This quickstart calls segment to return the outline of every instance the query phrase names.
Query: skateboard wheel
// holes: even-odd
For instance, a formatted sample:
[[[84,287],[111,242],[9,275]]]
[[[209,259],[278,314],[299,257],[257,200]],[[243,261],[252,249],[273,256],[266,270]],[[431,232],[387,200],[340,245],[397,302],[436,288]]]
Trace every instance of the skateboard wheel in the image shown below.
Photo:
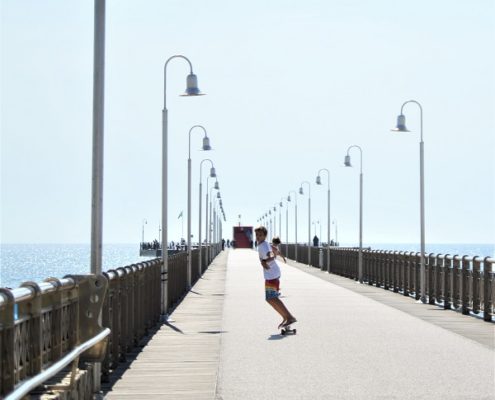
[[[286,333],[286,332],[283,328],[281,331],[281,335],[285,335]]]
[[[293,333],[296,334],[297,332],[296,328],[295,330],[294,328]]]

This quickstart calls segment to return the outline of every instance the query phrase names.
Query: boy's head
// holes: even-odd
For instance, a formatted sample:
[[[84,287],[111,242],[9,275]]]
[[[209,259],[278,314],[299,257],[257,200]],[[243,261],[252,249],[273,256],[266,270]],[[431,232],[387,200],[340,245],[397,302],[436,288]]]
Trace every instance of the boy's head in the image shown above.
[[[255,229],[255,233],[257,242],[259,242],[265,240],[268,232],[267,231],[266,227],[262,226],[260,226]]]
[[[281,241],[279,237],[278,236],[274,236],[276,237],[273,237],[272,242],[275,245],[280,245],[281,243]]]

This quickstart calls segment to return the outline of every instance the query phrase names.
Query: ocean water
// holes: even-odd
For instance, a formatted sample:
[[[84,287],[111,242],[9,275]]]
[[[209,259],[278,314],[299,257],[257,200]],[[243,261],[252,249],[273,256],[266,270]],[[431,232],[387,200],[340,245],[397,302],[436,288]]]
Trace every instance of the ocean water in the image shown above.
[[[16,288],[23,282],[29,280],[39,282],[48,277],[55,277],[60,278],[69,274],[82,274],[90,272],[90,244],[1,244],[0,249],[0,287]],[[108,244],[103,246],[102,259],[102,265],[103,271],[151,259],[146,257],[139,257],[139,244]]]
[[[14,288],[19,286],[22,282],[30,280],[39,282],[50,276],[60,278],[68,274],[81,274],[90,272],[90,244],[1,244],[0,249],[0,287],[7,287]],[[133,244],[105,244],[103,248],[103,270],[119,267],[150,259],[139,255],[139,245]],[[426,253],[440,253],[444,254],[478,256],[484,257],[488,256],[495,257],[495,245],[491,244],[426,244]],[[419,244],[375,243],[364,245],[379,250],[419,251]],[[356,246],[351,243],[341,243],[342,246]]]

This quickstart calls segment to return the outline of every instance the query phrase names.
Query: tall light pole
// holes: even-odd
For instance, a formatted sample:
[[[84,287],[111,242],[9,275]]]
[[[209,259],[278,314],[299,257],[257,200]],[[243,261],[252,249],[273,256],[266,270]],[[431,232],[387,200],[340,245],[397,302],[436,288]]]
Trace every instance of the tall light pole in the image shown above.
[[[93,74],[93,121],[92,130],[92,182],[91,205],[91,257],[90,270],[92,274],[102,274],[103,212],[104,138],[104,96],[105,58],[105,0],[95,0],[94,7],[94,51]],[[93,376],[94,381],[93,388],[94,392],[100,391],[101,363],[94,363]],[[101,313],[98,317],[98,321],[101,325],[102,319]]]
[[[203,159],[200,163],[200,169],[199,192],[199,210],[198,227],[199,225],[198,232],[199,250],[198,271],[200,277],[202,268],[202,168],[204,161],[208,161],[211,165],[209,177],[216,177],[216,173],[213,162],[209,159]]]
[[[279,236],[283,235],[282,234],[282,219],[281,214],[283,206],[283,199],[282,197],[279,203]],[[284,240],[287,241],[287,238]]]
[[[299,189],[299,194],[304,195],[303,188],[303,184],[307,184],[308,186],[308,265],[310,265],[311,261],[311,256],[310,258],[311,252],[311,187],[309,182],[307,181],[303,181]]]
[[[191,286],[192,266],[191,231],[191,135],[192,131],[196,128],[202,129],[204,133],[202,149],[203,151],[207,151],[211,150],[210,142],[206,130],[203,126],[199,125],[195,125],[189,129],[189,140],[188,167],[188,191],[187,224],[187,244],[188,252],[187,275],[187,280],[188,288],[192,287]]]
[[[358,266],[358,279],[360,283],[363,283],[363,277],[362,254],[362,236],[363,214],[363,184],[362,161],[362,151],[361,147],[356,145],[351,145],[347,150],[347,154],[345,157],[344,165],[347,167],[352,167],[351,162],[350,154],[349,153],[352,148],[357,148],[360,152],[360,189],[359,222],[359,243]]]
[[[331,239],[330,230],[331,229],[330,224],[331,219],[330,214],[331,216],[330,209],[330,171],[325,168],[319,170],[316,179],[316,185],[322,185],[320,173],[324,171],[327,173],[327,229],[327,272],[330,273],[330,243]],[[320,239],[321,241],[321,236]]]
[[[277,229],[276,212],[277,211],[276,204],[273,208],[273,233],[272,237],[277,236]],[[280,233],[279,234],[280,236]]]
[[[177,58],[181,58],[189,64],[190,72],[187,77],[186,90],[183,96],[195,96],[202,95],[197,84],[197,77],[193,73],[192,65],[188,58],[182,55],[175,55],[168,58],[164,65],[164,106],[162,112],[162,231],[162,263],[161,280],[162,284],[161,297],[161,312],[164,318],[167,319],[168,301],[168,112],[166,104],[166,84],[167,68],[170,61]]]
[[[211,259],[211,251],[212,235],[213,225],[212,204],[212,190],[219,190],[219,186],[218,181],[216,181],[214,186],[209,190],[209,217],[206,228],[208,229],[207,233],[209,248],[209,259]],[[207,194],[207,208],[208,206],[208,192]],[[208,212],[207,210],[207,214],[208,216]]]
[[[142,221],[142,239],[141,243],[145,244],[144,243],[144,230],[146,223],[147,225],[147,221],[148,220],[144,219]]]
[[[295,215],[295,256],[295,261],[297,261],[297,217],[297,192],[295,191],[289,191],[287,198],[287,202],[291,202],[291,193],[294,193],[294,201],[295,205],[294,209]]]
[[[402,105],[400,114],[397,119],[397,126],[391,131],[402,132],[409,132],[405,124],[405,117],[403,113],[404,106],[409,103],[414,103],[419,107],[420,113],[420,293],[420,299],[422,303],[426,303],[426,295],[425,264],[425,217],[424,184],[424,152],[423,129],[423,110],[421,104],[415,100],[408,100]]]
[[[335,244],[337,247],[338,243],[338,228],[337,221],[335,218],[332,222],[335,226],[335,239],[336,237]]]

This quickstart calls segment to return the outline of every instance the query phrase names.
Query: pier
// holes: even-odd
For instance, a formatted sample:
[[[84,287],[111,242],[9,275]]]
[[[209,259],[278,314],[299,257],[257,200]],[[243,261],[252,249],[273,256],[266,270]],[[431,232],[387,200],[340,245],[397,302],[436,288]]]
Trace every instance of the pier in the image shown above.
[[[193,276],[194,286],[189,290],[186,285],[187,252],[171,256],[168,275],[170,314],[165,322],[160,316],[160,259],[108,271],[100,276],[69,276],[59,280],[52,278],[43,283],[27,282],[18,289],[0,291],[2,396],[8,399],[21,398],[20,389],[29,387],[32,398],[44,393],[59,396],[78,393],[79,398],[92,398],[96,379],[101,379],[101,395],[108,399],[143,398],[206,399],[271,398],[332,398],[345,399],[420,398],[493,399],[494,381],[493,264],[495,260],[438,255],[429,257],[428,301],[425,305],[416,299],[418,255],[395,252],[363,251],[365,284],[356,282],[356,249],[311,248],[309,264],[307,247],[298,245],[299,262],[292,259],[283,265],[281,285],[283,300],[298,319],[296,336],[282,336],[277,328],[279,316],[264,302],[263,279],[257,253],[250,249],[222,250],[215,245],[208,261],[208,252],[203,252],[204,269]],[[64,358],[67,365],[49,377],[47,371]],[[96,343],[71,358],[71,354],[91,339]],[[289,258],[295,258],[296,245],[285,245]],[[193,253],[193,271],[197,270],[199,252]],[[94,374],[94,362],[101,362],[101,375]],[[101,325],[97,317],[101,311]]]

